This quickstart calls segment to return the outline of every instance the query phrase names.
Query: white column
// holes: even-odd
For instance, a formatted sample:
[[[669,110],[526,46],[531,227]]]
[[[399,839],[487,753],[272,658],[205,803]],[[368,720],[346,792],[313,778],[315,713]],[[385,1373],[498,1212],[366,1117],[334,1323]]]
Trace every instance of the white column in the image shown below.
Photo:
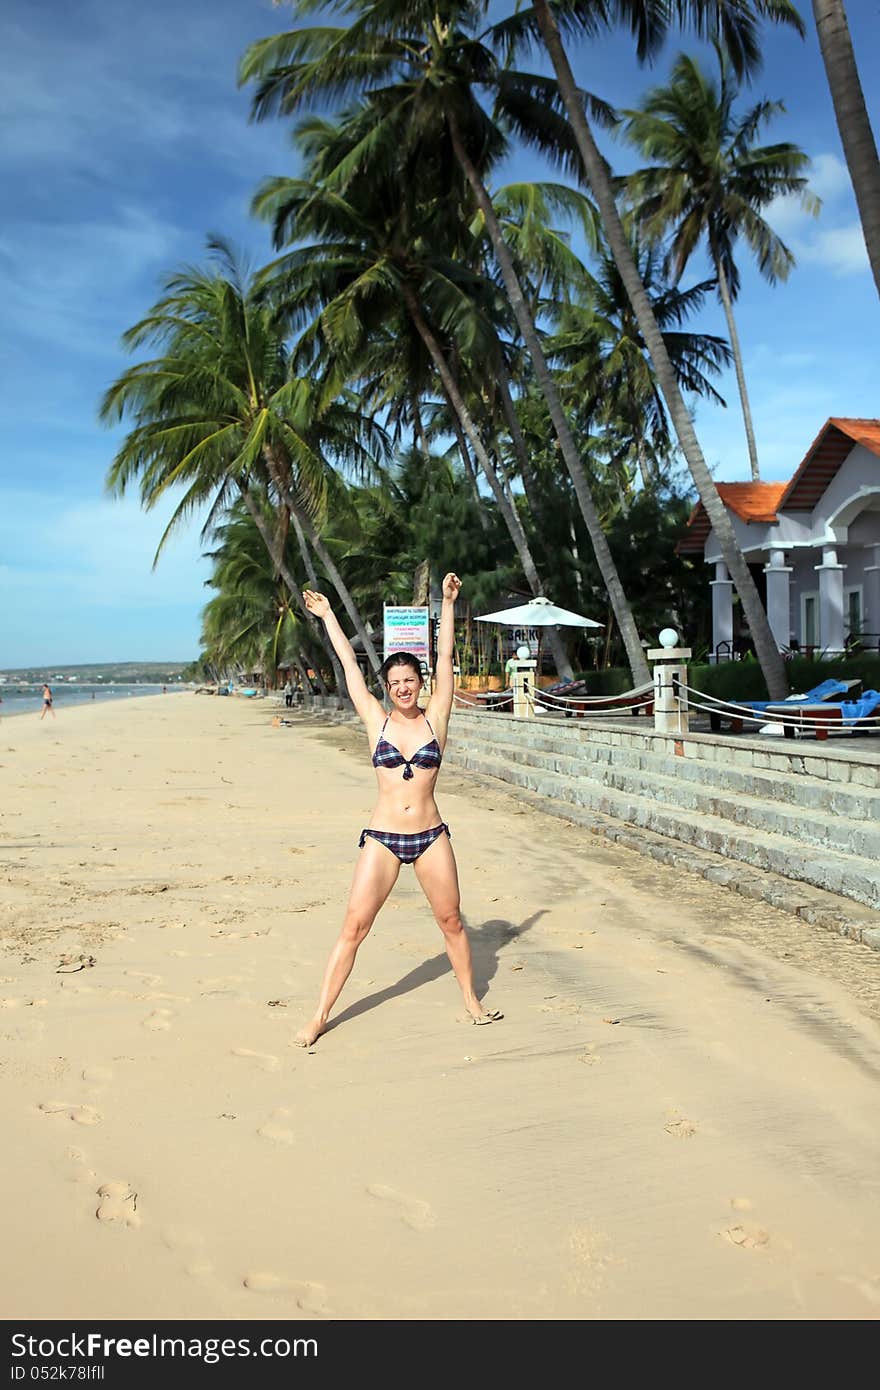
[[[785,565],[785,555],[782,549],[771,549],[769,561],[764,570],[766,581],[766,611],[772,634],[780,650],[787,649],[791,640],[790,575],[793,569]]]
[[[822,653],[835,654],[844,651],[844,565],[838,563],[836,547],[823,545],[822,564],[814,567],[819,579],[819,645]]]
[[[533,660],[517,661],[511,672],[511,683],[513,698],[513,706],[512,712],[515,718],[533,718],[535,711],[535,686],[537,662]]]
[[[716,562],[714,580],[709,583],[712,593],[712,661],[731,659],[733,654],[733,583],[724,562]],[[721,644],[726,644],[719,657],[718,649]]]
[[[657,732],[679,734],[689,732],[688,683],[688,662],[693,652],[688,648],[659,648],[648,650],[646,654],[648,661],[654,663],[653,675],[654,687],[654,727]]]
[[[880,634],[880,544],[869,548],[873,559],[865,568],[864,610],[862,628],[866,636],[866,646],[873,647],[880,645],[877,634]]]

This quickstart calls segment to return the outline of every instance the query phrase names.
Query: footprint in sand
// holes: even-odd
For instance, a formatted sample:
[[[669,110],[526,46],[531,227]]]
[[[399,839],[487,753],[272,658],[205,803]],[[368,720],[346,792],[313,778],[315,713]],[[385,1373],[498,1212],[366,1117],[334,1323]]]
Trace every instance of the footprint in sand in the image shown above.
[[[588,1065],[593,1065],[598,1064],[601,1060],[601,1056],[594,1051],[594,1045],[587,1045],[583,1053],[579,1055],[578,1060],[582,1063]]]
[[[173,1011],[167,1008],[161,1007],[152,1012],[143,1022],[143,1026],[151,1031],[168,1031],[171,1027],[171,1020],[174,1016]]]
[[[137,1194],[126,1181],[114,1180],[103,1183],[96,1191],[100,1201],[95,1213],[96,1218],[103,1223],[121,1225],[129,1227],[138,1227],[141,1223],[141,1217],[137,1209]]]
[[[105,1086],[111,1082],[113,1078],[113,1073],[111,1068],[105,1066],[98,1065],[85,1068],[82,1072],[82,1080],[95,1087],[101,1087]]]
[[[316,1317],[332,1317],[331,1312],[327,1305],[325,1286],[316,1282],[291,1280],[268,1272],[253,1272],[246,1275],[243,1280],[244,1287],[255,1293],[292,1298],[299,1309]]]
[[[124,974],[141,980],[149,987],[153,988],[162,983],[163,976],[136,970],[125,970]]]
[[[397,1213],[404,1222],[414,1229],[422,1231],[434,1227],[437,1223],[437,1218],[428,1202],[407,1196],[388,1186],[381,1184],[369,1184],[366,1189],[368,1194],[397,1208]]]
[[[64,1115],[75,1123],[86,1126],[92,1126],[101,1123],[102,1117],[94,1107],[87,1105],[73,1105],[69,1102],[53,1101],[41,1102],[38,1109],[45,1114],[59,1114]]]
[[[282,1107],[273,1111],[269,1118],[257,1131],[258,1135],[277,1143],[289,1145],[293,1143],[295,1138],[295,1132],[288,1128],[284,1122],[290,1119],[292,1112]]]
[[[87,1157],[84,1151],[75,1147],[71,1147],[66,1150],[65,1158],[68,1168],[67,1173],[69,1181],[79,1184],[88,1184],[94,1191],[94,1186],[97,1181],[97,1175],[93,1169],[89,1167]]]
[[[692,1137],[699,1131],[696,1123],[673,1111],[667,1115],[664,1127],[667,1133],[679,1139],[687,1139]]]
[[[233,1048],[232,1055],[244,1058],[252,1062],[263,1070],[270,1072],[277,1071],[280,1067],[280,1061],[276,1056],[255,1051],[245,1048]]]
[[[197,1281],[204,1282],[214,1274],[214,1266],[205,1253],[205,1238],[201,1233],[189,1228],[171,1227],[162,1232],[161,1238],[166,1247],[181,1256],[184,1261],[184,1269],[187,1275]]]
[[[761,1249],[768,1246],[770,1240],[769,1233],[761,1227],[737,1224],[721,1232],[722,1236],[730,1243],[742,1249]]]

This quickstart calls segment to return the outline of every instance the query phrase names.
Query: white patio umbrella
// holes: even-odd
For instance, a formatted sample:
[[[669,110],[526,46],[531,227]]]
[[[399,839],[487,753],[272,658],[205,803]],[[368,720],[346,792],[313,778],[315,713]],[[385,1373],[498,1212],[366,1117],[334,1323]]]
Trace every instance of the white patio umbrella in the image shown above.
[[[547,598],[542,596],[534,598],[527,603],[516,607],[477,617],[475,621],[500,623],[511,626],[538,627],[560,625],[588,628],[602,628],[603,624],[555,605]]]

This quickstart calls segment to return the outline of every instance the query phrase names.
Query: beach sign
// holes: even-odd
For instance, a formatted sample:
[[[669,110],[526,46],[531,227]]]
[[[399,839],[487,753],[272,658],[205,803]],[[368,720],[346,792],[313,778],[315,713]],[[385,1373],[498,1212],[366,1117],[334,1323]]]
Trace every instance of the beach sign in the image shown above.
[[[424,671],[430,668],[429,617],[428,606],[397,606],[384,604],[384,657],[405,651],[413,654],[422,664]]]

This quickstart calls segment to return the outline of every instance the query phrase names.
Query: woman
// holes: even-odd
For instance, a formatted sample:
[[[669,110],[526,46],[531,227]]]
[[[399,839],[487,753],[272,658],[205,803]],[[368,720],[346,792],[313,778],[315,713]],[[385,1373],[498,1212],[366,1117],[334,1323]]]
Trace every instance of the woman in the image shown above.
[[[503,1017],[499,1010],[484,1010],[475,992],[470,947],[460,916],[459,886],[448,826],[442,822],[433,796],[445,744],[453,698],[454,605],[462,583],[455,574],[448,574],[443,581],[443,599],[437,648],[435,688],[424,715],[417,704],[423,678],[418,660],[410,653],[397,653],[383,663],[382,674],[393,709],[389,716],[367,687],[349,642],[324,596],[306,589],[304,596],[309,611],[322,619],[344,671],[349,695],[366,727],[380,792],[369,826],[360,835],[360,851],[342,931],[328,959],[316,1013],[295,1039],[301,1046],[311,1046],[325,1029],[330,1013],[354,965],[356,954],[397,880],[402,864],[411,864],[444,936],[447,954],[463,994],[466,1010],[475,1024],[487,1024]]]
[[[49,711],[52,715],[53,719],[56,718],[53,703],[53,694],[49,684],[44,684],[42,691],[42,704],[41,721]]]

